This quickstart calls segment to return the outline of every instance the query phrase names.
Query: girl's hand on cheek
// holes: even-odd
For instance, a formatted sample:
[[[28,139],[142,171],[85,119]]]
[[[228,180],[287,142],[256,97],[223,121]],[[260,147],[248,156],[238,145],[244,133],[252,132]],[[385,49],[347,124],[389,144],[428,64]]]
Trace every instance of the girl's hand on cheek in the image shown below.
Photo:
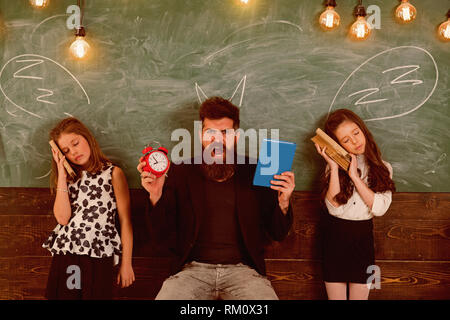
[[[52,154],[53,158],[57,165],[58,171],[58,177],[60,177],[64,179],[67,177],[66,171],[64,165],[65,156],[61,156],[61,158],[58,153],[52,149]]]

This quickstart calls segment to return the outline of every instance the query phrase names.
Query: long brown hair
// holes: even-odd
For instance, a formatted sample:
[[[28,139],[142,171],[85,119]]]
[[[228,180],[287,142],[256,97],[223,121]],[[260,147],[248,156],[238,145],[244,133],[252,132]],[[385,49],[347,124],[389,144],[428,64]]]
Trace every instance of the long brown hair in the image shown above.
[[[375,192],[395,191],[395,185],[393,181],[390,177],[389,170],[383,162],[381,157],[381,153],[371,133],[361,118],[353,112],[347,109],[338,109],[330,114],[325,124],[325,132],[333,139],[339,143],[338,139],[336,138],[335,133],[340,124],[346,121],[352,122],[359,126],[366,139],[365,156],[369,168],[368,177],[368,187]],[[340,204],[345,204],[351,196],[354,189],[354,185],[348,174],[339,166],[339,174],[340,192],[335,196],[334,200]],[[324,199],[329,187],[329,172],[325,172],[322,181],[322,199]]]
[[[69,117],[62,120],[50,131],[49,136],[50,139],[55,141],[58,146],[58,140],[62,134],[74,133],[83,136],[88,142],[91,152],[88,164],[86,170],[92,173],[96,173],[102,169],[104,165],[111,162],[101,151],[95,138],[86,126],[79,120],[73,117]],[[58,170],[57,165],[52,158],[52,167],[50,179],[50,184],[52,191],[57,186]],[[71,182],[75,182],[81,177],[82,167],[71,162],[66,158],[69,163],[76,174],[73,178],[69,175],[67,175],[67,180]]]

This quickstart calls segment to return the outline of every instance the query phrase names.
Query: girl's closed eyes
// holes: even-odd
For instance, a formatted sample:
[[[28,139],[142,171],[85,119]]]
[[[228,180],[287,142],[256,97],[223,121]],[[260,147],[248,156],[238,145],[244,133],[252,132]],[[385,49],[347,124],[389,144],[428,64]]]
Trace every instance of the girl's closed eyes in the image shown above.
[[[57,142],[60,147],[62,151],[69,161],[76,165],[86,168],[90,165],[90,161],[91,151],[88,141],[81,135],[74,133],[62,133],[58,139]]]

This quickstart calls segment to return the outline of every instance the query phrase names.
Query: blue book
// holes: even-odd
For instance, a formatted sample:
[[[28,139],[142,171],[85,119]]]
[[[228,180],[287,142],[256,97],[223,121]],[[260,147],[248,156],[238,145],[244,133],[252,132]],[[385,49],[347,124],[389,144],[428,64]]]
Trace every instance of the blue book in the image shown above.
[[[272,177],[278,175],[286,171],[291,171],[294,156],[296,148],[296,143],[267,139],[263,139],[261,146],[257,165],[253,181],[253,185],[269,187],[271,186],[270,180],[277,180]]]

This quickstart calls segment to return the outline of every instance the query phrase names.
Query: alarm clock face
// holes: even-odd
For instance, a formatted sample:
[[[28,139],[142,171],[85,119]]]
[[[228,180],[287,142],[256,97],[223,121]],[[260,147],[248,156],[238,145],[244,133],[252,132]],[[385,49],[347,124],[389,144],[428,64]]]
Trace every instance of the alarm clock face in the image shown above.
[[[149,165],[154,171],[161,172],[165,170],[168,166],[168,160],[164,153],[159,151],[155,151],[149,155],[148,161]]]

